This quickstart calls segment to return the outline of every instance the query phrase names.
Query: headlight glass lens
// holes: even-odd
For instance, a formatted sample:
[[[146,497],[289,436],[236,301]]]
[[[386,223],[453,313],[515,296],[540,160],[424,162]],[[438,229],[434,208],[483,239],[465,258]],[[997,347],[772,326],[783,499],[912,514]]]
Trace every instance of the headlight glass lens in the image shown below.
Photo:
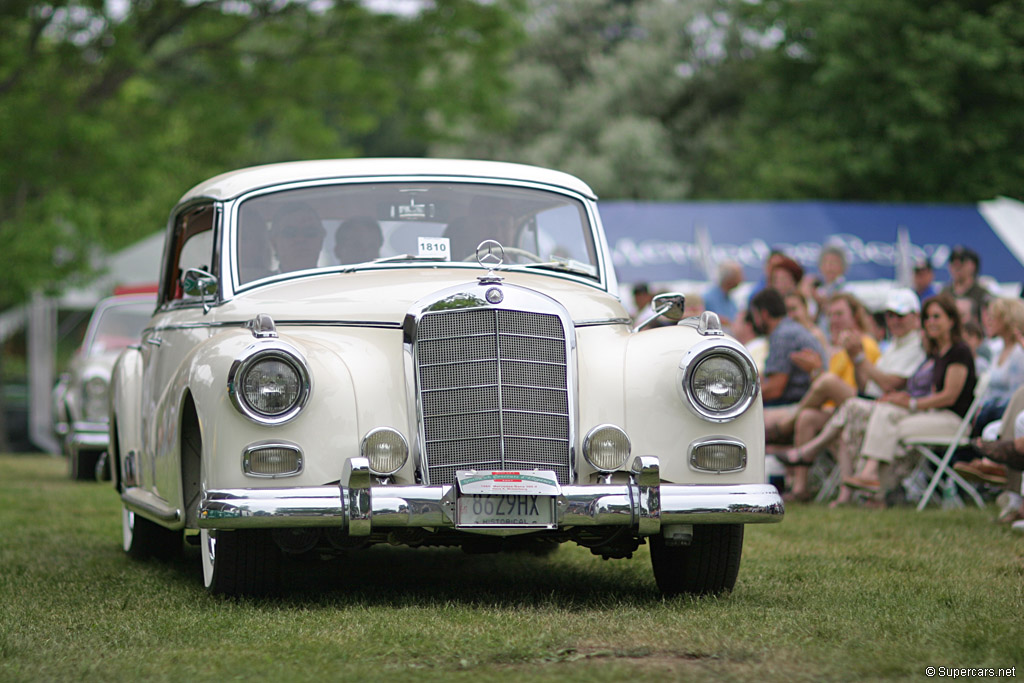
[[[623,467],[631,452],[631,445],[628,437],[622,429],[609,425],[602,425],[591,430],[584,440],[583,449],[584,455],[588,462],[598,470],[604,472],[613,472]]]
[[[302,392],[302,379],[298,369],[286,360],[278,357],[271,357],[255,361],[245,372],[241,382],[241,393],[246,403],[253,411],[266,416],[276,416],[284,414],[293,408],[299,400]]]
[[[742,400],[745,394],[746,384],[743,368],[732,357],[724,355],[711,355],[701,361],[694,369],[690,377],[691,395],[704,409],[714,412],[725,412],[730,410]]]
[[[84,418],[91,421],[102,421],[107,419],[108,415],[108,384],[103,378],[97,377],[93,377],[85,382],[83,389],[84,398],[83,407]]]
[[[405,463],[408,456],[408,447],[405,438],[396,430],[388,428],[380,428],[372,431],[364,437],[361,449],[364,456],[368,459],[371,472],[377,475],[386,476],[396,473]]]

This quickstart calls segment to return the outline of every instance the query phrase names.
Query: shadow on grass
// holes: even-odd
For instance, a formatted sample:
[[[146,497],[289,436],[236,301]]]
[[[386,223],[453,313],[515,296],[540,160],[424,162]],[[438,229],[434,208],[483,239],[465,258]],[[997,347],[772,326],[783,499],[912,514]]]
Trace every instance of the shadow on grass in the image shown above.
[[[286,558],[282,567],[282,589],[273,597],[243,600],[268,604],[409,607],[435,607],[446,604],[484,608],[519,608],[542,607],[549,609],[602,608],[625,605],[659,604],[664,600],[655,585],[647,551],[641,549],[632,559],[606,561],[574,546],[566,545],[547,558],[523,553],[469,555],[457,549],[418,549],[384,546],[346,552],[342,557],[325,560],[314,558]],[[198,549],[187,547],[181,558],[169,563],[150,561],[135,564],[138,569],[158,571],[180,588],[203,593],[201,567]]]

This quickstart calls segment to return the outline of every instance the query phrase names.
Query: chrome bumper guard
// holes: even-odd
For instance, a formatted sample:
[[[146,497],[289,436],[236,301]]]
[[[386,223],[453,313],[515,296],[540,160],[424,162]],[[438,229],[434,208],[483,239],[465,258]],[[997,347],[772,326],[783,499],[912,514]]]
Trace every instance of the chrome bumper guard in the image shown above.
[[[70,427],[69,432],[68,445],[73,452],[84,450],[106,450],[109,444],[108,422],[96,422],[76,421]]]
[[[373,479],[366,458],[358,457],[347,460],[340,486],[290,488],[230,489],[205,491],[199,508],[199,528],[233,529],[338,526],[347,527],[350,536],[364,536],[383,528],[406,527],[455,528],[455,486],[409,486],[387,485],[370,486]],[[662,525],[693,524],[740,524],[781,522],[785,507],[775,487],[769,484],[717,485],[660,484],[658,457],[638,456],[634,460],[629,483],[562,487],[556,501],[558,528],[581,526],[632,526],[638,535],[659,534]]]

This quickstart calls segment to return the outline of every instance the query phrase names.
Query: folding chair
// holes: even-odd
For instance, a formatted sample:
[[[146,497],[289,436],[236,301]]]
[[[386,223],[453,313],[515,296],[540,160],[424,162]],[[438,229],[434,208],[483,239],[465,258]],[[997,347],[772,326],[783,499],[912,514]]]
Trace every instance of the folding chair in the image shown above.
[[[968,494],[981,509],[985,507],[984,501],[976,489],[949,466],[954,454],[957,449],[968,445],[973,420],[984,401],[989,379],[988,373],[983,373],[977,379],[973,401],[954,434],[950,436],[920,436],[903,439],[902,444],[908,449],[918,452],[922,457],[917,467],[926,467],[929,463],[935,467],[928,485],[917,506],[918,511],[923,510],[944,477],[949,477],[957,486]]]

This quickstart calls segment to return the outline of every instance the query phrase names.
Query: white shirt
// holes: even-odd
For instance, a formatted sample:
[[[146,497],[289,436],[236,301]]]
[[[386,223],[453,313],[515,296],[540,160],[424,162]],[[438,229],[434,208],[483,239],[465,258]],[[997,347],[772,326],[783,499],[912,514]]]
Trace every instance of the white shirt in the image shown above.
[[[888,348],[884,351],[875,364],[876,368],[885,373],[906,378],[913,374],[926,357],[921,341],[920,330],[914,330],[901,337],[893,339]],[[864,393],[869,396],[878,397],[884,393],[881,387],[873,380],[869,380],[865,386]]]

